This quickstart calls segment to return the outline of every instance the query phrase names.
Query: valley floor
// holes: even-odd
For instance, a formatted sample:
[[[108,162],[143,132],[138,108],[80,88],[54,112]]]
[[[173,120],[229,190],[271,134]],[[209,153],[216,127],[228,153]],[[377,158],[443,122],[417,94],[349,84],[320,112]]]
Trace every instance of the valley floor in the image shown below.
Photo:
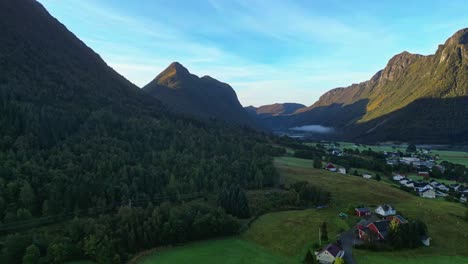
[[[288,157],[284,157],[275,159],[275,164],[287,181],[291,182],[304,180],[323,187],[332,193],[332,202],[329,208],[320,210],[312,209],[297,211],[288,211],[266,214],[256,220],[246,232],[239,237],[199,242],[160,251],[142,260],[143,264],[158,263],[183,263],[187,261],[194,263],[300,263],[304,257],[306,250],[318,241],[318,226],[325,220],[328,224],[329,239],[334,240],[336,235],[352,226],[357,220],[356,216],[344,220],[338,217],[339,213],[344,211],[350,206],[360,204],[371,206],[381,203],[390,203],[395,206],[398,211],[411,218],[420,218],[428,225],[429,233],[433,239],[431,247],[391,252],[371,252],[360,250],[352,250],[358,264],[385,264],[389,263],[430,264],[443,264],[447,263],[460,264],[468,263],[468,222],[461,220],[465,208],[459,204],[438,200],[427,200],[402,191],[384,182],[379,182],[349,175],[343,175],[313,168],[311,160],[300,159]]]

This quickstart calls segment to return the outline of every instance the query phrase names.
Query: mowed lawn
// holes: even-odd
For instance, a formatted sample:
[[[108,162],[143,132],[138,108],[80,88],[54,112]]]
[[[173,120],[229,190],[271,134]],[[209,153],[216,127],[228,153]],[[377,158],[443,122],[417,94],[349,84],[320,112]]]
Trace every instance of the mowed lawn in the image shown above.
[[[246,240],[239,237],[231,238],[212,240],[191,243],[186,245],[162,250],[142,259],[141,264],[164,264],[187,263],[193,263],[216,264],[220,263],[231,264],[246,264],[250,263],[267,264],[280,264],[297,263],[291,258],[277,254],[270,250],[262,247],[252,242]]]
[[[311,160],[284,157],[275,159],[276,165],[283,176],[290,181],[304,180],[323,187],[332,193],[333,205],[331,209],[335,208],[337,214],[342,209],[354,204],[376,205],[380,203],[389,203],[395,206],[397,210],[409,217],[414,219],[418,218],[424,221],[428,226],[429,234],[433,239],[431,247],[387,253],[356,252],[358,263],[381,263],[379,262],[364,262],[366,257],[374,257],[378,261],[379,256],[402,258],[413,261],[423,256],[438,256],[442,259],[442,256],[463,256],[463,263],[468,263],[468,223],[461,218],[467,208],[459,204],[438,200],[431,200],[418,197],[400,190],[387,184],[350,175],[343,175],[313,168]],[[398,259],[393,262],[380,262],[383,263],[395,263]],[[440,261],[435,263],[453,263]],[[420,263],[418,262],[402,262],[406,263]]]

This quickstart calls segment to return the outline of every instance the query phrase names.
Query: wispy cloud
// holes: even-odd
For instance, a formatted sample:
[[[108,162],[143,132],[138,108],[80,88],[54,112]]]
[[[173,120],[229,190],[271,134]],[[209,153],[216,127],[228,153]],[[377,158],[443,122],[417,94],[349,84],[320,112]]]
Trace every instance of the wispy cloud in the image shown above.
[[[402,35],[406,25],[411,23],[405,20],[416,19],[419,23],[426,18],[415,13],[412,4],[408,6],[410,17],[397,13],[407,11],[393,10],[391,5],[379,2],[362,5],[335,0],[325,2],[292,0],[279,1],[259,0],[215,0],[195,1],[175,0],[171,1],[155,0],[142,0],[134,3],[114,1],[74,0],[39,0],[61,21],[102,56],[108,64],[137,85],[142,86],[149,82],[172,61],[179,61],[197,75],[208,75],[231,84],[236,90],[242,103],[257,105],[285,101],[293,101],[311,105],[325,90],[366,80],[382,67],[391,56],[407,48],[402,48],[403,43],[408,46],[417,45],[425,52],[435,45],[433,40],[423,44],[417,44],[422,41],[410,34]],[[437,33],[468,21],[460,16],[458,20],[445,19],[444,25],[434,29]],[[436,36],[435,32],[431,32],[430,36]]]

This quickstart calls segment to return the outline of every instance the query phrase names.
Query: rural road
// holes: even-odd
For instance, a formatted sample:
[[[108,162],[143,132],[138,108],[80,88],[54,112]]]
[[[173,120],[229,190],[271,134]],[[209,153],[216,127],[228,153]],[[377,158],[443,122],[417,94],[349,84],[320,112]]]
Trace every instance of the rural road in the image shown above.
[[[342,247],[345,252],[344,259],[346,264],[356,264],[356,262],[353,257],[352,252],[353,247],[354,243],[354,236],[355,228],[354,228],[342,233],[340,236],[341,244],[342,242]]]

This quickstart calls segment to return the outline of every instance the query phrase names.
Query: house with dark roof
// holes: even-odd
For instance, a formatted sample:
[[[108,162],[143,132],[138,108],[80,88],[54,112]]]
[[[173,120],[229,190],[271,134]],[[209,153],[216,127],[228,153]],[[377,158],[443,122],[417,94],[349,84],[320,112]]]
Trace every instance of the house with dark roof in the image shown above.
[[[391,205],[386,204],[380,205],[375,209],[375,213],[379,215],[384,217],[397,214],[396,213],[396,211]]]
[[[386,237],[388,233],[389,227],[391,220],[385,219],[387,220],[382,220],[369,223],[367,226],[363,227],[364,226],[358,224],[358,234],[360,239],[365,240],[372,239],[373,235],[376,239],[380,240],[384,240]]]
[[[408,220],[407,220],[403,217],[400,215],[393,215],[395,216],[390,216],[385,219],[391,220],[391,221],[395,219],[399,224],[404,224],[408,223]]]
[[[425,182],[417,182],[415,183],[414,184],[414,190],[419,193],[428,189],[433,189],[433,187],[429,184]]]
[[[360,217],[370,216],[371,215],[371,211],[367,208],[365,207],[361,207],[363,208],[355,208],[356,215]]]
[[[344,256],[344,252],[341,247],[333,243],[331,243],[325,247],[320,251],[316,253],[316,258],[319,263],[326,264],[332,264],[337,258],[341,258]]]

